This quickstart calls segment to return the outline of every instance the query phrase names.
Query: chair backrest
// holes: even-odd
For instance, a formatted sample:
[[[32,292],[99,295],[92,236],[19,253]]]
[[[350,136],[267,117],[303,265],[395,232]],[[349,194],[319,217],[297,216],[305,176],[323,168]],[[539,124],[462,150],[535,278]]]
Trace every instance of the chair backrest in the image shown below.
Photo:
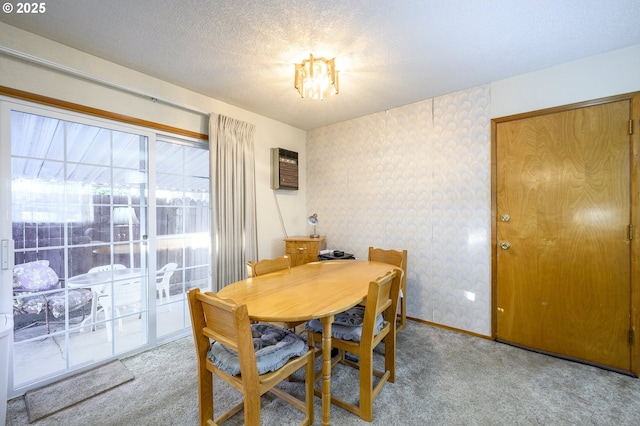
[[[264,259],[257,262],[248,262],[247,265],[248,276],[250,277],[257,276],[290,268],[290,258],[287,256],[284,256],[271,259]]]
[[[258,383],[258,372],[249,317],[246,305],[240,305],[228,299],[223,299],[210,292],[203,293],[197,287],[187,292],[194,336],[198,358],[198,364],[203,367],[207,361],[207,353],[211,344],[210,339],[219,342],[230,350],[237,353],[240,365],[242,379],[246,387],[248,382]]]
[[[108,271],[122,269],[126,269],[126,266],[121,264],[107,264],[109,265],[104,265],[98,266],[91,268],[88,272],[90,273]]]
[[[401,268],[403,272],[402,282],[401,283],[401,288],[405,288],[407,269],[407,249],[401,251],[389,249],[385,249],[369,247],[368,252],[368,260],[381,262],[393,265]]]
[[[14,292],[28,292],[45,291],[60,288],[60,278],[50,266],[48,260],[39,260],[15,265],[13,269],[13,288]]]
[[[135,279],[127,281],[116,281],[112,283],[105,283],[99,287],[99,293],[103,295],[108,295],[108,297],[101,297],[100,302],[104,309],[111,309],[112,306],[123,306],[136,304],[141,302],[142,298],[142,283],[139,277]],[[90,269],[88,273],[102,272],[116,270],[123,270],[128,268],[124,265],[120,264],[108,264],[95,267]]]
[[[165,265],[157,271],[157,283],[167,284],[171,278],[178,265],[172,262]]]
[[[382,314],[386,322],[395,328],[395,314],[397,309],[400,286],[402,280],[403,272],[401,269],[396,269],[373,281],[370,282],[366,301],[362,330],[361,343],[372,343],[374,336],[374,330],[377,316]]]

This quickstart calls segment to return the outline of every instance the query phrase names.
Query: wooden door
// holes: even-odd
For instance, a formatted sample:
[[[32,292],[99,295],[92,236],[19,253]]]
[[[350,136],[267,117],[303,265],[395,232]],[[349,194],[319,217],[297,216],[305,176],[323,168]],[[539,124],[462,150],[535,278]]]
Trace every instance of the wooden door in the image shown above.
[[[631,371],[631,250],[629,226],[631,222],[631,166],[629,126],[631,101],[625,100],[498,123],[496,127],[496,298],[496,332],[499,340],[624,371]]]

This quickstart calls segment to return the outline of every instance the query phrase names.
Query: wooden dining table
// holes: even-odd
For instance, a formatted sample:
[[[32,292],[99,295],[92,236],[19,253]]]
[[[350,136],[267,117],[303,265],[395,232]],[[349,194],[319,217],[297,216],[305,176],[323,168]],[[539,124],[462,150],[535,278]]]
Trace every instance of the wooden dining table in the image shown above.
[[[288,322],[303,321],[317,318],[321,320],[323,329],[322,350],[322,425],[330,425],[331,379],[331,330],[335,315],[348,309],[364,301],[367,295],[369,283],[379,277],[397,268],[392,265],[379,262],[355,260],[338,260],[314,262],[232,283],[217,292],[218,297],[228,298],[239,304],[246,304],[250,319],[257,321],[274,322]]]

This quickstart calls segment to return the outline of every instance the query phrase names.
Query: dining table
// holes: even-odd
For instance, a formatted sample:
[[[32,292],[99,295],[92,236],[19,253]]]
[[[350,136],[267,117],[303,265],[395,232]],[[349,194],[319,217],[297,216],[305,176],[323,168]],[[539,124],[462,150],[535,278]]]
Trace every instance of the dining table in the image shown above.
[[[330,425],[331,383],[331,347],[332,325],[336,314],[343,312],[365,301],[368,291],[369,283],[398,268],[392,265],[374,261],[354,260],[330,260],[314,262],[246,279],[230,284],[218,291],[218,297],[232,299],[235,303],[246,304],[250,319],[255,321],[274,322],[293,322],[320,319],[323,328],[322,347],[322,425]]]

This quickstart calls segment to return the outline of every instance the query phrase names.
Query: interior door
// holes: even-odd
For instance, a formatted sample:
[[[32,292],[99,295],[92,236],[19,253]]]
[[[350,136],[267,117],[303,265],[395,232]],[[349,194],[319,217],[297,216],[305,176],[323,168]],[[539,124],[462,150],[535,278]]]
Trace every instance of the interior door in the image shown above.
[[[630,101],[625,100],[499,123],[496,127],[496,241],[497,338],[503,341],[624,371],[631,371],[630,323],[631,289],[631,250],[629,226],[631,222],[631,165],[629,129]]]

